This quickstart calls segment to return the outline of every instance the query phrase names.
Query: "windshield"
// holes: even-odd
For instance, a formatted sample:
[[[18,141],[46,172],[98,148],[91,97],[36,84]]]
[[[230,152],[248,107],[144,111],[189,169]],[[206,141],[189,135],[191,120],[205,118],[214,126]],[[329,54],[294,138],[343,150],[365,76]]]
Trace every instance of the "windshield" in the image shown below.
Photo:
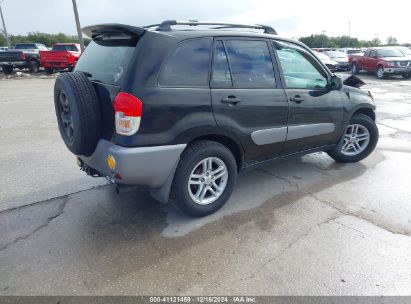
[[[354,50],[356,49],[352,50],[347,50],[347,54],[362,54],[362,51],[358,49],[359,50]]]
[[[380,49],[378,50],[380,57],[404,57],[403,53],[402,53],[397,49]]]
[[[121,79],[131,59],[135,47],[131,46],[115,45],[100,45],[93,41],[89,45],[86,49],[76,65],[75,70],[89,73],[92,80],[99,81],[108,84],[121,84]]]
[[[54,45],[52,50],[55,51],[68,51],[77,52],[78,50],[75,45]]]
[[[35,44],[16,44],[15,49],[36,49],[36,48]]]
[[[338,51],[329,51],[325,52],[329,57],[334,58],[344,58],[348,57],[343,53]]]
[[[403,53],[405,55],[411,55],[411,49],[410,49],[406,47],[402,47],[398,49],[402,52],[400,53]]]

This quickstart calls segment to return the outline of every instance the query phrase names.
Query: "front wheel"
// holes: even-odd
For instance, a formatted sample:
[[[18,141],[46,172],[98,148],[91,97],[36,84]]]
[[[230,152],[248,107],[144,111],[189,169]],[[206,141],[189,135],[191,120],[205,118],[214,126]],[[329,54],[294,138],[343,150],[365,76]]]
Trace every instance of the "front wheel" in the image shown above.
[[[359,73],[359,69],[357,63],[353,63],[351,68],[351,72],[354,76],[355,75]]]
[[[385,78],[385,74],[384,69],[382,66],[378,66],[376,72],[376,76],[378,79],[382,79]]]
[[[379,134],[378,129],[374,121],[368,116],[361,114],[357,114],[352,117],[347,127],[344,135],[334,150],[327,152],[336,162],[347,163],[357,162],[367,157],[375,148],[378,141]]]
[[[230,150],[223,145],[213,141],[203,140],[194,143],[187,147],[181,156],[174,178],[171,193],[171,200],[180,208],[191,216],[200,217],[212,214],[224,205],[231,195],[236,181],[237,173],[237,167],[235,159]]]
[[[402,74],[402,77],[405,79],[410,79],[411,77],[411,73],[404,73],[406,74]]]

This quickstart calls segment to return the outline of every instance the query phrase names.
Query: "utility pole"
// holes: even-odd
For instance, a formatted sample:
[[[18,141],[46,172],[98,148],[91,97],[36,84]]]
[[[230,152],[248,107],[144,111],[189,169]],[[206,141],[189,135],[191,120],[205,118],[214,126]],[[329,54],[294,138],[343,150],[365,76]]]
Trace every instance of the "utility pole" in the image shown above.
[[[72,0],[74,13],[76,22],[76,24],[78,35],[79,40],[80,44],[81,51],[83,52],[85,48],[84,46],[84,42],[83,40],[81,28],[80,24],[79,17],[77,9],[76,0]]]
[[[6,28],[4,19],[1,7],[1,3],[3,3],[3,0],[0,0],[0,13],[2,21],[4,31],[7,45],[7,46],[10,50],[10,43],[8,35]]]

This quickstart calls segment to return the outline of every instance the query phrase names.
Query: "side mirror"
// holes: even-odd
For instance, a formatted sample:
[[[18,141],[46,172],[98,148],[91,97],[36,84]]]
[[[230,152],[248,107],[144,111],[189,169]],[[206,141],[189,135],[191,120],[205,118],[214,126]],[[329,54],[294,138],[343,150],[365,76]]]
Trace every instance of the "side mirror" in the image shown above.
[[[342,88],[343,84],[343,82],[341,78],[335,75],[332,75],[329,85],[330,90],[340,90]]]

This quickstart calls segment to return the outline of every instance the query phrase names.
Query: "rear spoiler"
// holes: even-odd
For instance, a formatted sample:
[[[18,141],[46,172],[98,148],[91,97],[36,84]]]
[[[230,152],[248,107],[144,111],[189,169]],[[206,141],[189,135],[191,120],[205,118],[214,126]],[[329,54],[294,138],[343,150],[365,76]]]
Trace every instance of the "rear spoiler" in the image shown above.
[[[82,29],[83,33],[89,37],[94,41],[100,44],[105,44],[104,42],[109,40],[111,43],[116,42],[123,42],[128,41],[128,44],[135,44],[140,37],[144,34],[146,30],[144,28],[127,25],[119,24],[101,24],[99,25],[94,25],[85,27]]]

